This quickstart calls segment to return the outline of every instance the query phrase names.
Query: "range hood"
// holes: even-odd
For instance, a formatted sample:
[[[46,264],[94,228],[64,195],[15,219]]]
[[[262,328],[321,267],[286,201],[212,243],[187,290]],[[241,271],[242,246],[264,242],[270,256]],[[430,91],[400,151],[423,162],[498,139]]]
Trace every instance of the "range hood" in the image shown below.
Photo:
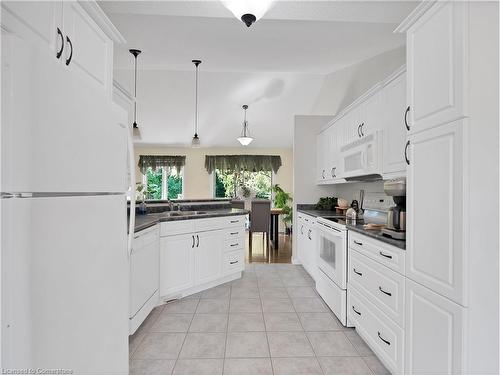
[[[365,175],[356,176],[348,177],[344,177],[346,181],[351,182],[370,182],[383,180],[383,177],[379,174],[369,174]]]

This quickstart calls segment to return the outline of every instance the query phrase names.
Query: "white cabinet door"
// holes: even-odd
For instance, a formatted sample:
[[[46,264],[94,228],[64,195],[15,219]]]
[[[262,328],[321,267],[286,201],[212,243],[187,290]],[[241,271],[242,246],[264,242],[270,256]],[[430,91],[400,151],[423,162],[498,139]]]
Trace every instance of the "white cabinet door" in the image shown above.
[[[465,269],[465,262],[467,237],[466,216],[468,196],[467,189],[467,154],[465,145],[467,125],[462,120],[415,134],[410,137],[407,189],[407,235],[406,268],[407,277],[422,284],[462,305],[466,306]]]
[[[344,121],[343,120],[344,126],[343,124],[345,135],[345,144],[353,142],[361,137],[360,127],[361,123],[360,118],[360,106],[354,108],[343,117]]]
[[[334,140],[335,126],[333,125],[324,131],[324,137],[325,144],[324,151],[324,155],[325,179],[326,181],[330,182],[333,180],[334,172]]]
[[[178,235],[160,238],[160,296],[167,296],[191,287],[194,285],[194,263],[193,259],[195,242],[195,235],[191,234]]]
[[[465,368],[464,363],[465,359],[464,350],[465,345],[464,334],[464,324],[466,309],[414,282],[406,280],[406,317],[405,374],[412,375],[449,375],[464,374]]]
[[[384,140],[383,145],[383,174],[398,173],[403,176],[406,174],[406,166],[404,156],[404,152],[407,129],[405,125],[406,101],[406,75],[402,74],[389,83],[383,88],[383,100],[382,104],[383,112],[383,136]]]
[[[382,129],[382,118],[383,114],[382,99],[382,91],[378,91],[371,96],[361,105],[360,120],[360,132],[361,136],[365,136],[378,130]]]
[[[12,32],[22,36],[26,40],[31,42],[50,54],[55,59],[63,44],[62,23],[62,17],[63,1],[3,1],[1,5],[2,9],[1,21],[4,28],[7,32]]]
[[[90,84],[105,91],[111,96],[112,88],[113,46],[112,42],[95,23],[81,6],[74,0],[64,1],[63,15],[64,19],[65,51],[64,60],[69,69],[82,78],[82,84]],[[71,55],[71,60],[67,63],[70,58]]]
[[[468,23],[467,19],[468,3],[456,1],[439,1],[418,20],[407,32],[407,44],[408,98],[410,109],[409,115],[411,131],[415,132],[454,120],[466,115],[465,97],[468,93],[466,81],[467,65]]]
[[[2,181],[1,192],[125,192],[128,187],[127,134],[128,130],[126,113],[109,99],[101,90],[84,85],[64,68],[54,56],[47,54],[15,34],[2,33],[2,120],[1,124],[2,140]]]
[[[195,257],[195,282],[197,285],[207,283],[220,277],[222,273],[222,250],[224,243],[224,235],[222,230],[217,230],[215,231],[203,232],[195,234],[196,240],[196,244],[194,249]]]

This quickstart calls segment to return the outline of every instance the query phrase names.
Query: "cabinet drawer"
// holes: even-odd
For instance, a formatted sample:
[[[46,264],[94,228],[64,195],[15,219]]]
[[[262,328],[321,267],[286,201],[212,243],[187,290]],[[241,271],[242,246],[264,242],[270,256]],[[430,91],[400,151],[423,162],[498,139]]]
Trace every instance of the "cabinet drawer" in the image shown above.
[[[405,278],[401,275],[378,263],[352,249],[349,249],[349,262],[348,287],[353,286],[362,293],[373,303],[389,316],[393,320],[402,327],[404,327],[404,310]]]
[[[192,233],[195,231],[194,220],[179,220],[181,221],[176,221],[164,222],[160,224],[160,236],[164,237],[165,236],[169,236],[181,234]]]
[[[227,252],[223,254],[223,273],[224,275],[242,271],[244,270],[244,250],[235,250],[233,251]]]
[[[355,288],[351,287],[348,292],[348,307],[347,312],[349,320],[355,327],[359,334],[376,354],[392,374],[403,374],[403,365],[404,331],[387,317],[376,306],[371,303]]]
[[[243,238],[244,240],[245,235],[245,231],[244,227],[238,228],[240,227],[235,227],[225,230],[225,235],[224,233],[225,239],[226,241],[230,240]]]
[[[224,251],[228,251],[244,249],[245,247],[245,241],[243,237],[238,237],[240,238],[236,238],[224,241],[224,245],[223,249]]]
[[[403,275],[405,275],[405,250],[392,246],[355,232],[349,230],[348,237],[349,248],[359,251],[362,254],[378,262]]]
[[[195,220],[195,226],[197,232],[213,230],[224,229],[232,227],[240,228],[244,229],[245,220],[245,216],[225,216],[227,217],[222,217],[203,219],[199,219]]]

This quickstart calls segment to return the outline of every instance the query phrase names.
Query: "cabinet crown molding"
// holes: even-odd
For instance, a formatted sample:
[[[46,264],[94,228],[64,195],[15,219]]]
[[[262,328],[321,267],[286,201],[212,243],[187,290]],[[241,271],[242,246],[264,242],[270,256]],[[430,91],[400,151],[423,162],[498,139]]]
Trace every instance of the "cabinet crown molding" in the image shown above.
[[[420,19],[423,14],[435,4],[439,1],[436,0],[430,0],[426,1],[423,1],[407,16],[393,32],[396,33],[404,33],[419,19]]]
[[[126,40],[123,36],[110,20],[96,1],[82,0],[78,0],[78,4],[86,11],[93,20],[111,40],[115,43],[121,44],[125,44]]]

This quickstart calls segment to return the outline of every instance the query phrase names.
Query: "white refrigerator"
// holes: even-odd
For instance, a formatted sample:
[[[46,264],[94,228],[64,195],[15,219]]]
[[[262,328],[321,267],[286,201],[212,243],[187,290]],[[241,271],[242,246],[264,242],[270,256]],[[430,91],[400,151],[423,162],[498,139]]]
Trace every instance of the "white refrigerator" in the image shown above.
[[[44,49],[2,29],[2,96],[0,209],[1,247],[1,349],[0,369],[36,368],[73,370],[72,374],[128,374],[128,248],[126,198],[131,176],[129,125],[125,111],[114,104],[106,92],[89,84]]]

